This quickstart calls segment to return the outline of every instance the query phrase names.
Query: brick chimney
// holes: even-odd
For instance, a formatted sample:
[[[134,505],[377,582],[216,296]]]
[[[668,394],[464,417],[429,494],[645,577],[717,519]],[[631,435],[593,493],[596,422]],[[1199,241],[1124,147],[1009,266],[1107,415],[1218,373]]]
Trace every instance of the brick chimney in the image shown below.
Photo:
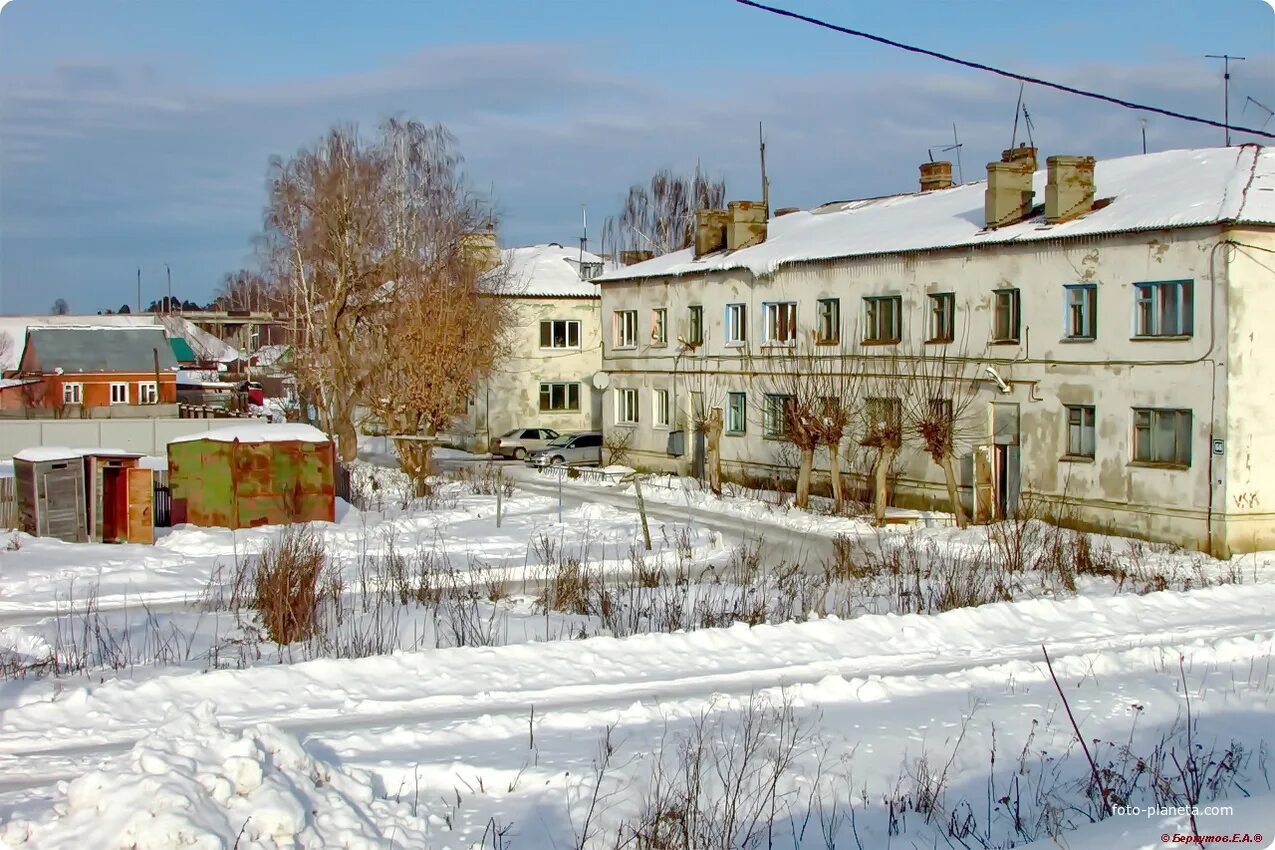
[[[1037,148],[1024,146],[1003,151],[1001,161],[987,164],[988,180],[985,195],[985,223],[987,228],[995,228],[1015,223],[1030,215],[1034,197],[1032,182],[1036,164]]]
[[[760,202],[748,201],[733,201],[728,204],[729,220],[726,233],[726,248],[732,251],[762,243],[767,237],[767,207]]]
[[[938,161],[936,162],[928,162],[920,164],[920,187],[922,192],[927,192],[951,188],[953,184],[952,175],[952,163],[948,161]]]
[[[486,272],[499,266],[501,262],[501,256],[494,230],[485,230],[460,234],[460,248],[462,257],[466,263],[471,263],[475,265],[479,273]]]
[[[620,252],[620,261],[622,266],[629,266],[649,260],[654,257],[654,252],[650,250],[625,250]]]
[[[1095,195],[1094,174],[1095,158],[1090,156],[1075,156],[1055,155],[1047,158],[1047,179],[1045,205],[1045,219],[1051,224],[1067,221],[1085,214],[1093,209]]]
[[[696,225],[694,243],[694,256],[697,258],[725,248],[727,241],[726,233],[728,228],[729,214],[727,210],[717,209],[698,209],[696,213]]]

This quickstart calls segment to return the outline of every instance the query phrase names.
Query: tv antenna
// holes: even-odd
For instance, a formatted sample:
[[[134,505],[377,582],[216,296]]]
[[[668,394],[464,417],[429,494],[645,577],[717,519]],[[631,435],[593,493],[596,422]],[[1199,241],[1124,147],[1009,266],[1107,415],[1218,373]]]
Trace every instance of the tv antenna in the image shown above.
[[[1010,148],[1015,148],[1017,144],[1017,132],[1019,117],[1022,110],[1022,100],[1025,83],[1020,83],[1020,89],[1017,100]]]
[[[1147,145],[1146,132],[1148,123],[1148,119],[1145,117],[1140,117],[1139,122],[1141,126],[1141,132],[1142,152],[1145,156],[1147,152]]]
[[[759,142],[762,196],[762,203],[768,217],[769,214],[769,182],[766,171],[765,144],[762,122],[759,122]]]
[[[1245,104],[1242,110],[1242,115],[1245,113],[1249,105],[1252,104],[1256,106],[1267,114],[1267,118],[1260,127],[1263,131],[1270,122],[1272,116],[1275,116],[1275,110],[1273,110],[1251,96],[1246,96]]]
[[[941,153],[947,153],[953,151],[956,153],[957,171],[957,180],[958,184],[963,184],[963,172],[961,162],[961,150],[963,146],[959,139],[955,122],[953,125],[953,142],[949,145],[938,146],[929,148],[927,151],[931,162],[935,161],[934,153],[936,149]]]
[[[1207,54],[1205,58],[1221,59],[1224,63],[1224,114],[1225,136],[1225,145],[1229,147],[1231,143],[1229,116],[1229,84],[1230,78],[1229,65],[1230,61],[1245,61],[1245,57],[1223,54],[1219,55],[1213,54]]]
[[[583,270],[583,255],[587,248],[587,206],[581,203],[582,213],[582,231],[580,239],[579,268]]]

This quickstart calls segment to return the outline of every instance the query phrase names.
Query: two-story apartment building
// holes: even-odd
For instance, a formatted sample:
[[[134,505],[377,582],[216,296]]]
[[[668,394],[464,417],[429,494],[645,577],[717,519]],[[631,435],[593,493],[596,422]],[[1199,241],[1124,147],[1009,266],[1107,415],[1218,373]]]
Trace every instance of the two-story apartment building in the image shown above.
[[[632,428],[630,456],[648,468],[688,472],[694,462],[695,442],[667,438],[689,422],[693,403],[721,408],[725,427],[720,449],[727,473],[765,475],[791,463],[776,415],[782,399],[769,398],[757,371],[766,354],[808,339],[844,350],[848,342],[858,359],[951,357],[971,363],[976,433],[962,448],[964,497],[973,502],[974,459],[987,460],[998,513],[1012,510],[1021,490],[1068,504],[1082,525],[1228,553],[1275,547],[1275,405],[1264,385],[1275,340],[1263,327],[1275,302],[1275,150],[1249,146],[1173,151],[1096,162],[1086,157],[1053,157],[1038,171],[1034,149],[1013,149],[988,166],[988,181],[952,187],[947,163],[925,163],[919,193],[833,203],[768,219],[758,203],[698,214],[696,247],[609,272],[600,279],[607,332],[602,363],[611,380],[603,407],[605,428]],[[904,445],[894,491],[897,504],[941,506],[946,501],[942,473],[917,447]]]
[[[601,367],[601,319],[600,294],[594,279],[604,271],[604,259],[591,253],[552,243],[502,250],[497,278],[497,295],[510,301],[514,318],[510,331],[510,353],[489,377],[477,383],[469,410],[468,430],[473,434],[473,450],[486,451],[491,440],[515,428],[546,428],[566,432],[600,429],[602,420],[601,392],[594,387],[592,379]]]

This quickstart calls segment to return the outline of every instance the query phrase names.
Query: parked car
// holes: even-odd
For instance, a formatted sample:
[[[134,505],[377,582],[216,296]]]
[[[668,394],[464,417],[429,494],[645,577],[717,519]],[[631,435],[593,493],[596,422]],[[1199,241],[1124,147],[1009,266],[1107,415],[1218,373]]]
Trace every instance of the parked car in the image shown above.
[[[583,433],[563,435],[552,441],[545,448],[529,453],[525,463],[534,466],[565,465],[600,465],[603,439],[601,432],[583,432]]]
[[[533,451],[545,448],[550,442],[560,436],[556,430],[541,428],[514,428],[492,441],[490,450],[494,454],[509,458],[524,459]]]

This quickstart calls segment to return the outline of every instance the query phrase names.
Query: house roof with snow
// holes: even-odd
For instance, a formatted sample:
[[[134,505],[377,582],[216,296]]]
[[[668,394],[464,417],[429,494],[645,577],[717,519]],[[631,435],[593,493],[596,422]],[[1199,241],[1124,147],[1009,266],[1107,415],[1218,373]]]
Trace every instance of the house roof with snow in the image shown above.
[[[1275,225],[1275,148],[1248,144],[1236,147],[1169,151],[1100,161],[1095,166],[1095,199],[1109,202],[1076,219],[1048,225],[1040,213],[1018,223],[994,229],[984,227],[985,180],[936,191],[832,203],[770,219],[765,242],[733,251],[719,251],[696,258],[689,248],[605,273],[600,282],[737,270],[767,277],[786,265],[846,258],[972,246],[1016,243],[1195,226],[1228,222]],[[1044,199],[1047,171],[1041,168],[1034,175],[1033,186],[1038,202]]]
[[[65,373],[114,372],[129,373],[171,372],[176,370],[177,364],[163,327],[113,327],[89,326],[85,327],[36,327],[28,329],[24,352],[20,360],[29,369],[48,373],[60,370]]]
[[[0,316],[0,339],[7,337],[11,344],[6,347],[0,343],[0,371],[17,369],[28,329],[40,327],[114,327],[135,328],[163,327],[170,337],[180,337],[186,340],[197,359],[221,362],[230,362],[240,358],[240,352],[211,334],[197,327],[179,314],[156,314],[139,313],[133,314]]]
[[[496,282],[498,294],[525,297],[549,297],[596,298],[600,296],[598,285],[592,280],[584,280],[581,276],[581,264],[594,266],[604,272],[609,266],[603,258],[575,247],[564,247],[556,242],[501,250],[503,275]]]

